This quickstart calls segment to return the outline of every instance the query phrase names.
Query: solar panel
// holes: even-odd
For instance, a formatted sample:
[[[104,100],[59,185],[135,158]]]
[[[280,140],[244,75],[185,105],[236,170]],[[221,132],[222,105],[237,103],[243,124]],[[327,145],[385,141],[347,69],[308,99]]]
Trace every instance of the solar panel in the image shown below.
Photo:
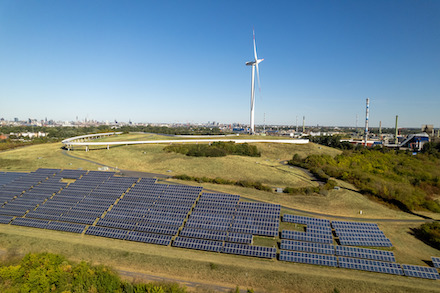
[[[307,225],[324,226],[330,226],[330,221],[326,219],[315,218],[302,216],[288,214],[284,214],[282,220],[285,222],[295,223]]]
[[[87,225],[71,223],[61,222],[50,222],[46,227],[46,229],[62,231],[70,232],[75,233],[82,233],[86,226]]]
[[[326,244],[309,242],[294,241],[286,240],[283,239],[281,242],[280,248],[284,250],[288,250],[299,251],[316,253],[323,254],[333,255],[335,254],[335,250],[334,246],[330,244]]]
[[[17,218],[13,220],[11,224],[14,225],[24,226],[38,228],[42,228],[42,229],[46,228],[46,227],[49,222],[50,221],[37,219],[21,218]]]
[[[2,224],[6,224],[10,223],[10,222],[13,218],[13,216],[0,215],[0,223]]]
[[[439,268],[440,268],[440,257],[431,257],[434,267]]]
[[[344,268],[360,270],[375,272],[385,273],[399,275],[403,275],[402,269],[399,264],[388,262],[375,261],[375,260],[362,259],[343,257],[338,258],[339,267]]]
[[[282,230],[281,238],[284,239],[296,240],[301,241],[313,242],[331,244],[333,243],[333,239],[331,237],[324,235],[309,235],[305,232],[296,231],[292,230]]]
[[[222,248],[223,244],[222,242],[202,239],[190,238],[181,237],[179,236],[173,241],[172,246],[186,248],[200,250],[209,251],[220,252]]]
[[[394,262],[396,261],[393,252],[389,251],[362,248],[343,246],[336,246],[336,255],[340,256],[344,256],[357,258],[361,258],[375,260],[383,261]]]
[[[264,258],[275,258],[276,256],[276,248],[272,247],[257,246],[242,244],[233,243],[225,242],[222,251],[224,253],[241,255],[257,257]]]
[[[127,230],[123,230],[111,228],[94,226],[91,226],[87,229],[85,234],[90,235],[99,236],[103,237],[119,239],[123,239],[127,236],[128,232]]]
[[[147,243],[162,245],[168,246],[171,243],[172,237],[171,235],[163,235],[150,233],[146,233],[135,231],[130,231],[128,235],[126,239],[126,240]]]
[[[280,250],[279,260],[283,261],[294,262],[304,263],[318,265],[326,266],[337,267],[337,258],[333,255],[317,254],[301,252],[282,250]]]
[[[440,279],[440,275],[439,274],[435,268],[422,266],[412,265],[402,264],[403,271],[406,276],[408,276],[427,279]]]

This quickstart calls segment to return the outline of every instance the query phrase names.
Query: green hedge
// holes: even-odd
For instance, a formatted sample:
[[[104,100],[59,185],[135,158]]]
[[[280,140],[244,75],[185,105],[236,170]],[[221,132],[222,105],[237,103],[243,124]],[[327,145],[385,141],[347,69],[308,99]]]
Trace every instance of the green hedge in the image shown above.
[[[169,152],[174,152],[184,154],[188,156],[201,157],[222,157],[228,155],[235,155],[256,157],[260,157],[261,155],[256,146],[245,143],[241,144],[237,144],[233,142],[214,142],[211,144],[187,144],[171,145],[164,148],[164,151]]]

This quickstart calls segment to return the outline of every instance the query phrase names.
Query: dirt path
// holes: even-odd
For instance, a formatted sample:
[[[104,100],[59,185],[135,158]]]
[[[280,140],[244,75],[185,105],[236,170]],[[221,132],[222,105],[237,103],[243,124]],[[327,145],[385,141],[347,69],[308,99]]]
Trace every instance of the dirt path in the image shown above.
[[[144,273],[134,272],[123,270],[117,270],[120,276],[136,281],[151,282],[159,282],[176,283],[186,286],[190,291],[205,292],[233,292],[235,289],[235,287],[231,287],[198,282],[196,281],[190,281],[179,279],[167,277],[153,275]],[[246,290],[240,290],[240,292],[246,292]]]

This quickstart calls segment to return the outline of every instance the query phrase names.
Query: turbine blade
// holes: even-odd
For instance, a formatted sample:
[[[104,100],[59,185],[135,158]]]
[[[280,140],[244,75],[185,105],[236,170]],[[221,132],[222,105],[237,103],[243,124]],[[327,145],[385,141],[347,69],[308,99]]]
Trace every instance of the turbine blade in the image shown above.
[[[261,94],[260,76],[259,78],[259,68],[258,63],[260,62],[256,62],[256,72],[258,84],[259,90]]]
[[[258,59],[257,58],[256,44],[255,39],[255,32],[253,29],[253,39],[254,51],[254,55],[255,61],[256,63]]]

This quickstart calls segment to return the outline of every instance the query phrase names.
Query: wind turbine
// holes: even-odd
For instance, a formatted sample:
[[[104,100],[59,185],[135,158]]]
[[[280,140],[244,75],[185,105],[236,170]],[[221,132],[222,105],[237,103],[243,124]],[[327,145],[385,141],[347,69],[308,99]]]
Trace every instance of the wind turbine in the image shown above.
[[[252,66],[251,81],[251,98],[250,125],[250,134],[255,134],[254,117],[255,95],[255,70],[256,68],[257,75],[258,85],[261,92],[259,73],[258,64],[262,62],[265,59],[258,59],[257,54],[255,40],[255,32],[253,29],[253,36],[254,56],[254,60],[252,61],[246,62],[247,67],[248,66]]]

